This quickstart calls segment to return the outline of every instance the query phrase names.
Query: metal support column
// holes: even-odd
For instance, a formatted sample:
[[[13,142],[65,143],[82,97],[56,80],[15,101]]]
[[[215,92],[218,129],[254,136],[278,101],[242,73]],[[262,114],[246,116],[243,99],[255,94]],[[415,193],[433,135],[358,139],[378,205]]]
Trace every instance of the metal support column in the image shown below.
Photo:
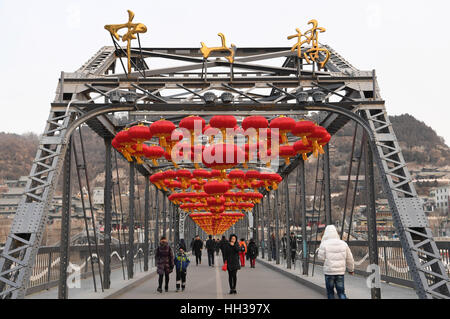
[[[373,156],[371,148],[368,142],[364,144],[365,170],[365,179],[366,201],[367,208],[366,211],[367,216],[368,235],[369,257],[369,264],[378,266],[379,262],[378,257],[377,232],[376,225],[376,217],[375,194],[374,169],[373,168]],[[381,292],[379,287],[371,287],[371,293],[372,299],[381,299]]]
[[[60,252],[60,270],[58,292],[58,299],[68,299],[67,270],[69,263],[70,232],[71,208],[71,179],[72,145],[72,138],[71,138],[65,155],[63,167],[63,181],[62,212],[61,229]]]
[[[275,192],[275,201],[274,205],[275,215],[276,226],[275,224],[276,232],[275,236],[276,238],[275,246],[276,250],[276,264],[280,264],[280,258],[279,247],[280,243],[279,228],[279,212],[281,208],[281,204],[279,201],[279,190],[278,188]]]
[[[285,220],[286,226],[286,254],[287,268],[291,270],[291,252],[290,231],[290,207],[289,193],[288,176],[287,176],[284,181],[285,199],[285,214],[286,222]]]
[[[323,147],[325,154],[323,155],[324,159],[324,169],[323,173],[324,181],[324,201],[325,219],[326,225],[331,225],[332,223],[331,210],[331,199],[330,178],[330,172],[329,151],[329,144],[327,144]]]
[[[159,200],[160,194],[159,190],[158,190],[155,185],[155,209],[156,213],[155,228],[155,233],[154,244],[155,250],[158,245],[159,241],[159,214],[160,208],[159,210],[160,205]]]
[[[129,212],[128,223],[129,249],[127,262],[128,278],[131,279],[133,278],[134,270],[134,239],[134,211],[135,209],[134,205],[135,197],[135,163],[130,161],[129,169],[130,173],[129,180]]]
[[[272,215],[271,212],[271,205],[270,198],[271,194],[270,191],[267,195],[267,200],[268,214],[267,218],[268,224],[267,228],[268,230],[268,244],[269,242],[268,249],[268,261],[272,261],[272,253],[274,248],[273,245],[271,230],[271,223],[270,223]]]
[[[262,228],[261,237],[261,256],[264,260],[265,256],[265,249],[266,245],[265,240],[265,214],[264,201],[264,197],[261,201],[261,205],[260,209],[261,215],[261,224]]]
[[[150,207],[149,209],[150,202],[149,181],[149,176],[145,176],[145,183],[144,204],[144,271],[148,271],[149,267],[148,262],[149,264],[149,221]]]
[[[103,278],[104,282],[103,285],[105,289],[109,289],[111,284],[110,280],[111,270],[111,232],[112,210],[112,175],[111,152],[111,138],[104,138],[105,148],[105,174],[104,197],[104,257],[103,255],[104,263]]]
[[[167,219],[167,204],[166,197],[163,193],[162,196],[162,201],[163,205],[162,209],[163,219],[162,227],[163,225],[162,235],[165,236],[166,236],[166,231],[167,223],[166,225]]]
[[[300,185],[300,190],[301,194],[300,198],[301,204],[300,202],[300,207],[302,219],[302,253],[303,257],[302,274],[304,275],[308,275],[308,253],[307,230],[306,207],[306,194],[305,171],[305,163],[302,158],[299,162],[299,181],[296,182]]]

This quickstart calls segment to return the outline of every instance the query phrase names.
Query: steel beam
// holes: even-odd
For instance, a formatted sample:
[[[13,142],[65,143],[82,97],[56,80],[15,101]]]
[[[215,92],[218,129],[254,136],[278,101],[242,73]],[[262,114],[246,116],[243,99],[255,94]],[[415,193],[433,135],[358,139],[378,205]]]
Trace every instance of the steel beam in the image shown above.
[[[103,276],[104,283],[103,285],[105,289],[109,289],[111,284],[111,278],[110,280],[111,272],[111,234],[112,212],[112,174],[111,151],[111,138],[104,138],[105,148],[105,174],[104,197],[104,252],[103,257],[104,265]]]
[[[135,213],[135,164],[134,162],[130,162],[129,165],[129,207],[128,226],[129,246],[127,263],[128,277],[130,279],[132,279],[134,274],[134,241]]]
[[[367,141],[364,145],[365,171],[365,180],[366,202],[366,212],[368,232],[369,260],[370,264],[378,267],[379,263],[378,256],[377,231],[376,224],[376,215],[375,192],[374,170],[373,167],[373,154],[370,146]],[[380,287],[371,287],[371,295],[372,299],[381,299],[381,294]]]
[[[302,272],[303,275],[308,275],[308,247],[307,234],[306,201],[306,194],[305,171],[305,162],[302,158],[299,162],[299,173],[298,175],[299,179],[297,182],[300,186],[301,197],[300,200],[301,201],[300,206],[300,211],[302,218],[302,253],[303,257]]]
[[[274,205],[275,213],[275,219],[276,225],[275,223],[276,233],[275,235],[276,239],[276,245],[275,243],[276,251],[276,264],[280,264],[280,258],[279,247],[280,243],[279,228],[279,215],[281,208],[281,204],[279,201],[279,190],[278,188],[275,192],[275,201]]]
[[[145,183],[144,204],[144,271],[148,271],[149,267],[148,262],[149,264],[149,235],[150,209],[149,207],[150,203],[149,176],[145,176]]]
[[[331,193],[330,176],[330,172],[329,149],[329,144],[326,144],[323,148],[324,152],[323,156],[324,164],[323,170],[324,182],[324,203],[325,219],[326,225],[331,225],[332,223],[331,208]]]
[[[289,269],[291,269],[291,250],[290,229],[290,215],[291,217],[290,210],[290,198],[288,181],[288,177],[284,180],[285,186],[284,184],[285,190],[285,208],[286,220],[286,234],[287,240],[286,247],[287,267]]]
[[[155,222],[155,236],[154,241],[155,249],[158,245],[159,241],[160,227],[159,223],[160,203],[159,199],[160,197],[160,193],[158,189],[155,185],[155,217],[156,215]]]
[[[63,187],[61,225],[60,255],[60,269],[59,274],[58,297],[60,299],[68,299],[68,287],[67,280],[68,276],[67,273],[70,260],[70,256],[69,247],[70,247],[71,213],[72,184],[71,177],[72,155],[72,147],[69,147],[66,152],[64,160],[63,175]]]

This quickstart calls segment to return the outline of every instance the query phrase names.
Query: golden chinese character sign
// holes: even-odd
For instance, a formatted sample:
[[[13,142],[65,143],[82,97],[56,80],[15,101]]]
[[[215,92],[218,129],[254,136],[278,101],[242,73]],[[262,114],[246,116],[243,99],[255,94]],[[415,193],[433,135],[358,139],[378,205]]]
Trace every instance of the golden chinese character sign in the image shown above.
[[[318,34],[326,31],[326,29],[318,26],[318,22],[313,19],[307,23],[312,25],[311,29],[302,34],[299,28],[296,28],[297,33],[286,38],[290,39],[297,38],[297,43],[292,46],[291,51],[297,50],[297,54],[299,58],[304,58],[308,63],[315,62],[319,65],[319,68],[324,68],[329,59],[330,55],[329,51],[327,49],[319,47]],[[302,45],[304,44],[311,45],[311,48],[307,49],[302,56]],[[323,61],[319,61],[319,52],[323,52],[327,55]]]
[[[211,52],[216,51],[220,52],[221,51],[227,51],[231,54],[225,58],[231,63],[235,62],[234,61],[235,51],[236,46],[232,43],[230,48],[226,46],[226,41],[225,37],[223,33],[218,33],[218,35],[221,39],[222,46],[220,47],[207,47],[204,42],[201,42],[201,46],[200,50],[204,58],[206,59],[210,56]]]
[[[127,41],[127,47],[128,69],[128,73],[132,72],[131,71],[131,61],[130,56],[131,40],[136,38],[135,34],[140,33],[144,33],[147,31],[147,27],[141,23],[131,23],[134,18],[134,14],[131,10],[127,10],[128,12],[129,18],[127,23],[106,25],[105,24],[104,28],[109,31],[114,38],[119,41],[121,37],[123,42]],[[118,33],[118,31],[123,28],[127,28],[128,32],[121,36]]]

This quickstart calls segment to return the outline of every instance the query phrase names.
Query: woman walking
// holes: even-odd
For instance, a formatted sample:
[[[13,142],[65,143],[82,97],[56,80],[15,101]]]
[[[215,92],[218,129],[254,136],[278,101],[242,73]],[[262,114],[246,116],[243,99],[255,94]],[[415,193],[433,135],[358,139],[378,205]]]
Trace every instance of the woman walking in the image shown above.
[[[174,265],[174,256],[173,252],[171,248],[168,244],[168,242],[165,236],[162,236],[160,240],[160,244],[156,251],[155,257],[157,265],[157,272],[159,276],[158,287],[157,291],[162,293],[162,287],[163,277],[165,277],[165,291],[168,291],[169,278],[169,274],[173,271]]]
[[[236,288],[237,280],[237,272],[240,268],[240,260],[239,255],[240,249],[239,245],[237,241],[237,236],[233,233],[229,238],[229,243],[226,244],[225,248],[225,252],[228,274],[229,278],[230,294],[237,294]]]

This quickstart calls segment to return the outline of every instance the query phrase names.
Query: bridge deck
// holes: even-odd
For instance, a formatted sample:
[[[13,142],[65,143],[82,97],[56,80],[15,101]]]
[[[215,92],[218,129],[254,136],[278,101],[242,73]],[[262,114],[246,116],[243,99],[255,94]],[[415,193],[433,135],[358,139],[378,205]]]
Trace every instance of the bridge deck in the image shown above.
[[[251,269],[247,260],[246,267],[241,268],[237,275],[238,280],[236,289],[238,294],[229,296],[228,274],[220,268],[223,264],[221,255],[215,257],[215,267],[209,267],[206,253],[203,253],[202,259],[202,263],[196,266],[195,261],[195,257],[190,257],[191,263],[188,268],[187,275],[186,290],[183,292],[176,292],[175,286],[176,282],[174,273],[170,274],[169,291],[161,293],[157,292],[157,275],[152,276],[140,285],[115,297],[123,299],[172,299],[176,298],[185,299],[220,299],[224,298],[243,299],[321,299],[325,298],[325,296],[314,290],[292,280],[260,264],[256,264],[256,268]]]
[[[195,257],[190,256],[191,264],[188,269],[186,288],[185,292],[176,292],[175,285],[175,273],[170,274],[169,292],[157,293],[157,277],[153,261],[150,261],[150,268],[148,272],[142,272],[142,265],[136,262],[134,280],[124,280],[121,268],[113,270],[111,276],[111,289],[95,293],[91,277],[81,280],[81,288],[69,288],[69,298],[74,299],[116,298],[121,299],[218,299],[226,298],[241,299],[322,299],[326,298],[324,280],[321,267],[317,265],[314,276],[300,276],[300,264],[296,265],[295,269],[288,270],[284,264],[277,265],[273,262],[262,261],[257,263],[254,269],[250,268],[247,260],[246,266],[238,272],[237,295],[229,295],[228,277],[227,272],[222,271],[222,255],[215,256],[216,267],[209,267],[207,258],[205,251],[202,257],[202,264],[195,266]],[[352,299],[370,299],[370,290],[366,285],[366,278],[358,276],[346,276],[345,283],[347,296]],[[413,299],[418,298],[413,289],[389,284],[382,282],[381,290],[383,299]],[[25,297],[31,299],[57,299],[57,287],[46,291],[39,292]],[[97,285],[99,286],[99,279],[97,274]],[[292,275],[300,278],[295,280]]]

